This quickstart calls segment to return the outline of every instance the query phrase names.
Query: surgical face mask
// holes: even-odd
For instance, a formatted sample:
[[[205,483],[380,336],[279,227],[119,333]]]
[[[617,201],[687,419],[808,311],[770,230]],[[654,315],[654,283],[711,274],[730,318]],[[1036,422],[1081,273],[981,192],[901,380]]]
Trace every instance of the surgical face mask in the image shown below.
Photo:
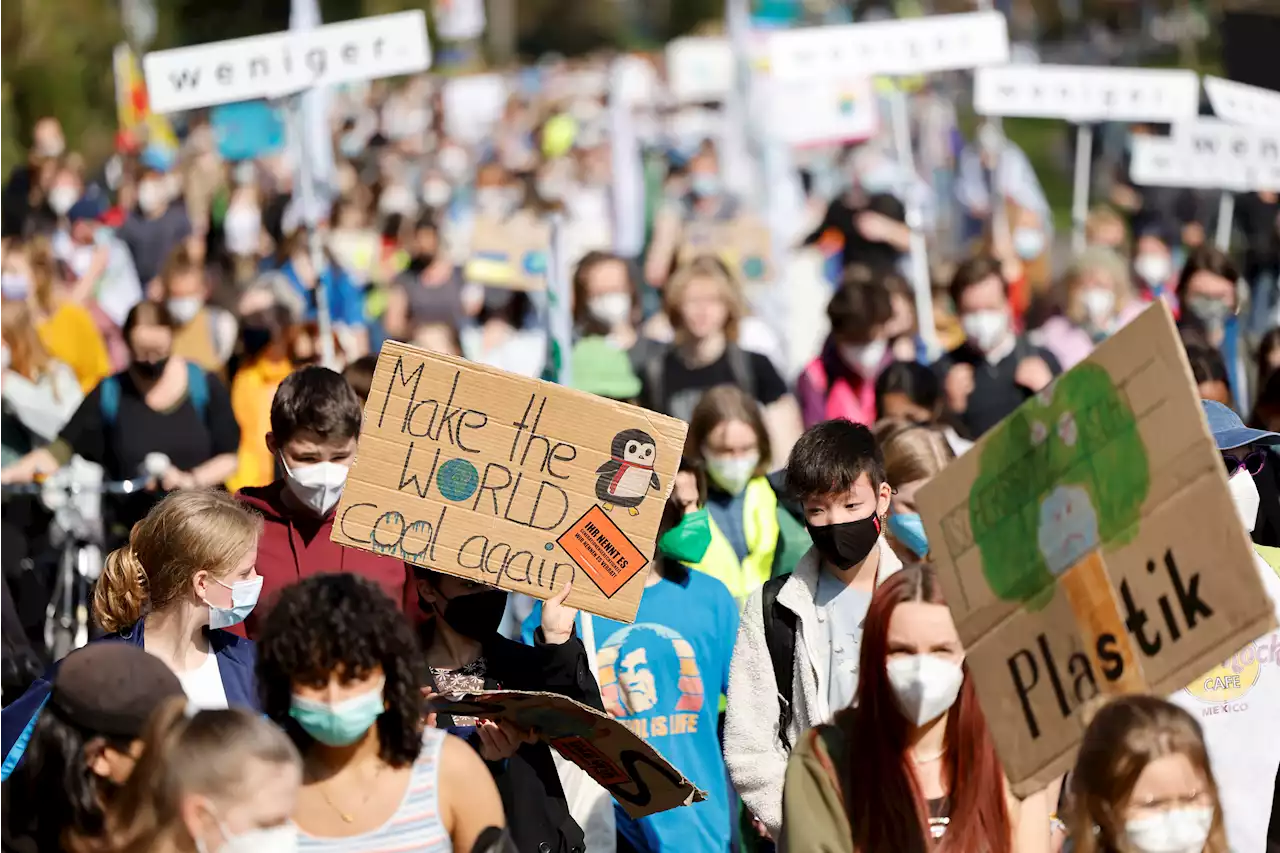
[[[234,167],[232,175],[233,182],[238,186],[247,186],[256,183],[257,174],[255,166],[252,161],[244,161],[239,163]]]
[[[858,180],[859,184],[867,195],[872,195],[892,193],[897,189],[898,181],[897,169],[890,165],[883,164],[872,168],[859,175]]]
[[[76,188],[68,185],[58,185],[50,189],[48,196],[48,202],[51,209],[59,216],[65,216],[78,199],[79,193]]]
[[[1139,853],[1202,853],[1212,828],[1214,813],[1213,807],[1193,807],[1166,810],[1147,817],[1126,821],[1124,829],[1130,845]]]
[[[1220,329],[1231,314],[1231,309],[1224,301],[1210,297],[1196,295],[1188,297],[1186,301],[1187,310],[1209,329]]]
[[[928,553],[928,542],[921,516],[917,513],[893,513],[888,516],[888,528],[890,533],[901,543],[915,554],[919,558],[923,559]]]
[[[630,317],[632,310],[632,300],[629,294],[619,292],[602,294],[592,297],[587,304],[588,310],[592,316],[606,325],[613,326],[626,322]]]
[[[1145,253],[1138,256],[1134,262],[1134,270],[1140,279],[1153,289],[1168,282],[1172,274],[1173,270],[1171,259],[1167,255],[1152,253]]]
[[[1003,341],[1008,331],[1009,321],[1007,311],[985,310],[970,313],[963,316],[961,322],[962,327],[967,337],[977,348],[985,353],[991,351]]]
[[[225,608],[206,601],[210,614],[209,628],[214,629],[224,629],[243,622],[255,607],[260,595],[263,583],[263,577],[259,575],[253,578],[236,582],[229,586],[215,579],[215,583],[231,591],[231,606]]]
[[[717,196],[721,190],[721,182],[719,176],[709,173],[699,173],[692,175],[690,184],[693,194],[701,198],[707,198]]]
[[[505,217],[514,211],[515,196],[504,187],[491,187],[478,188],[475,195],[475,202],[477,210],[485,215],[495,217]]]
[[[320,516],[326,516],[338,502],[342,494],[349,471],[349,466],[333,462],[322,462],[291,467],[282,460],[286,475],[286,483],[292,494],[307,507]]]
[[[162,180],[150,179],[139,184],[137,191],[138,204],[144,213],[151,214],[160,211],[169,200],[169,188]]]
[[[886,671],[898,707],[905,718],[917,726],[923,726],[947,712],[956,701],[964,679],[963,669],[960,665],[931,654],[898,655],[887,662]]]
[[[697,564],[703,559],[712,541],[709,510],[702,508],[685,514],[680,522],[659,537],[657,544],[662,554],[669,558],[690,564]]]
[[[438,165],[448,178],[456,183],[466,176],[468,165],[467,155],[458,147],[448,147],[439,152],[438,159]]]
[[[232,834],[220,820],[218,826],[223,838],[223,844],[211,850],[198,838],[197,847],[199,853],[295,853],[298,848],[298,829],[295,823],[289,822],[276,827],[252,830],[238,834]]]
[[[53,158],[60,157],[65,149],[65,142],[63,138],[59,136],[37,146],[37,151],[42,157],[49,158]]]
[[[409,215],[415,212],[417,205],[412,193],[408,188],[401,185],[394,185],[384,189],[379,198],[378,205],[379,213],[385,216],[398,213],[404,215]]]
[[[452,196],[452,189],[449,183],[442,179],[428,179],[423,186],[423,199],[425,204],[432,208],[439,208],[447,205]]]
[[[1260,496],[1253,476],[1246,470],[1239,470],[1229,478],[1229,489],[1238,514],[1246,530],[1252,534],[1255,527],[1260,506]]]
[[[753,451],[745,455],[739,456],[705,455],[705,461],[708,475],[713,482],[731,496],[741,493],[753,476],[759,463],[759,452]]]
[[[888,343],[884,340],[875,340],[865,344],[858,345],[850,344],[837,344],[837,350],[842,360],[849,366],[864,376],[873,376],[883,361],[888,349]]]
[[[1116,300],[1115,295],[1111,290],[1100,287],[1091,287],[1080,294],[1080,301],[1090,324],[1094,326],[1103,326],[1111,318]]]
[[[1019,227],[1014,230],[1013,237],[1013,246],[1018,257],[1024,261],[1030,261],[1039,257],[1044,252],[1046,241],[1045,235],[1038,229],[1026,227]]]
[[[197,316],[204,305],[204,300],[196,295],[188,297],[177,297],[166,300],[166,306],[170,314],[179,325],[185,325],[189,323]]]
[[[7,300],[25,300],[31,292],[30,281],[28,275],[17,273],[4,273],[0,278],[0,296]]]
[[[234,255],[247,256],[257,254],[260,245],[261,225],[261,211],[255,204],[239,203],[228,209],[223,222],[224,239],[228,250]]]
[[[386,680],[382,679],[375,687],[360,695],[335,704],[304,698],[295,694],[292,698],[290,715],[306,733],[321,743],[333,747],[343,747],[353,744],[365,735],[385,710],[383,694]]]

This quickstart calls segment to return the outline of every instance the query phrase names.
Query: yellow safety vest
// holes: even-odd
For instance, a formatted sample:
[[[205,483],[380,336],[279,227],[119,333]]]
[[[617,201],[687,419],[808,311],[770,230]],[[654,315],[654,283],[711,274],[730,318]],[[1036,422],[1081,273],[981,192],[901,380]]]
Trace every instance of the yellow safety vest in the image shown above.
[[[733,546],[716,524],[713,515],[710,521],[711,543],[702,560],[691,568],[716,578],[725,585],[741,607],[749,595],[770,579],[780,531],[777,519],[778,501],[774,490],[765,477],[751,479],[746,486],[744,500],[744,532],[749,554],[740,562]]]

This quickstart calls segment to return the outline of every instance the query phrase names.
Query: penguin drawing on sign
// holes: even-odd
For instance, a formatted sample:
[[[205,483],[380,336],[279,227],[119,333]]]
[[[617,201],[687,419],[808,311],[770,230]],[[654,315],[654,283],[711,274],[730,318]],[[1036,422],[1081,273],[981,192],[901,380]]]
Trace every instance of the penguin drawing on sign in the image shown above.
[[[638,508],[650,490],[660,490],[660,480],[653,468],[656,461],[657,451],[656,443],[650,435],[640,429],[628,429],[618,433],[613,437],[611,445],[611,458],[597,469],[596,495],[606,511],[611,511],[614,505],[626,507],[630,515],[635,516],[639,514]]]

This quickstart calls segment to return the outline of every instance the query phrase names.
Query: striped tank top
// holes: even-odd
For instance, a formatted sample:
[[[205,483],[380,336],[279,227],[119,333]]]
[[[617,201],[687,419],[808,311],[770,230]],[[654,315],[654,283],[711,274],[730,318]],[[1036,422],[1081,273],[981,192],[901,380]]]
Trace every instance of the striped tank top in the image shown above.
[[[413,767],[405,795],[396,811],[382,827],[360,835],[337,838],[318,838],[299,832],[298,853],[453,853],[452,842],[443,825],[439,811],[438,786],[442,748],[449,734],[443,730],[429,728],[424,732],[422,752]]]

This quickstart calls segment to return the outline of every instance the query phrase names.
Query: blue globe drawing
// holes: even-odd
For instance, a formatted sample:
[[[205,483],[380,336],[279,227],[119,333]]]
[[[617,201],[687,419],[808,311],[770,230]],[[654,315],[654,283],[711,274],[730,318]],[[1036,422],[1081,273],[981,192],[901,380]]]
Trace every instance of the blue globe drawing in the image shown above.
[[[750,280],[755,280],[761,278],[764,273],[764,263],[762,259],[758,257],[747,257],[743,263],[743,272],[745,277]]]
[[[440,494],[447,499],[456,502],[465,501],[474,494],[478,486],[479,478],[477,470],[473,464],[466,460],[459,458],[447,460],[437,471],[437,483]]]
[[[525,272],[532,275],[542,275],[546,273],[547,269],[547,253],[542,251],[531,251],[525,253],[523,257],[523,267]]]

